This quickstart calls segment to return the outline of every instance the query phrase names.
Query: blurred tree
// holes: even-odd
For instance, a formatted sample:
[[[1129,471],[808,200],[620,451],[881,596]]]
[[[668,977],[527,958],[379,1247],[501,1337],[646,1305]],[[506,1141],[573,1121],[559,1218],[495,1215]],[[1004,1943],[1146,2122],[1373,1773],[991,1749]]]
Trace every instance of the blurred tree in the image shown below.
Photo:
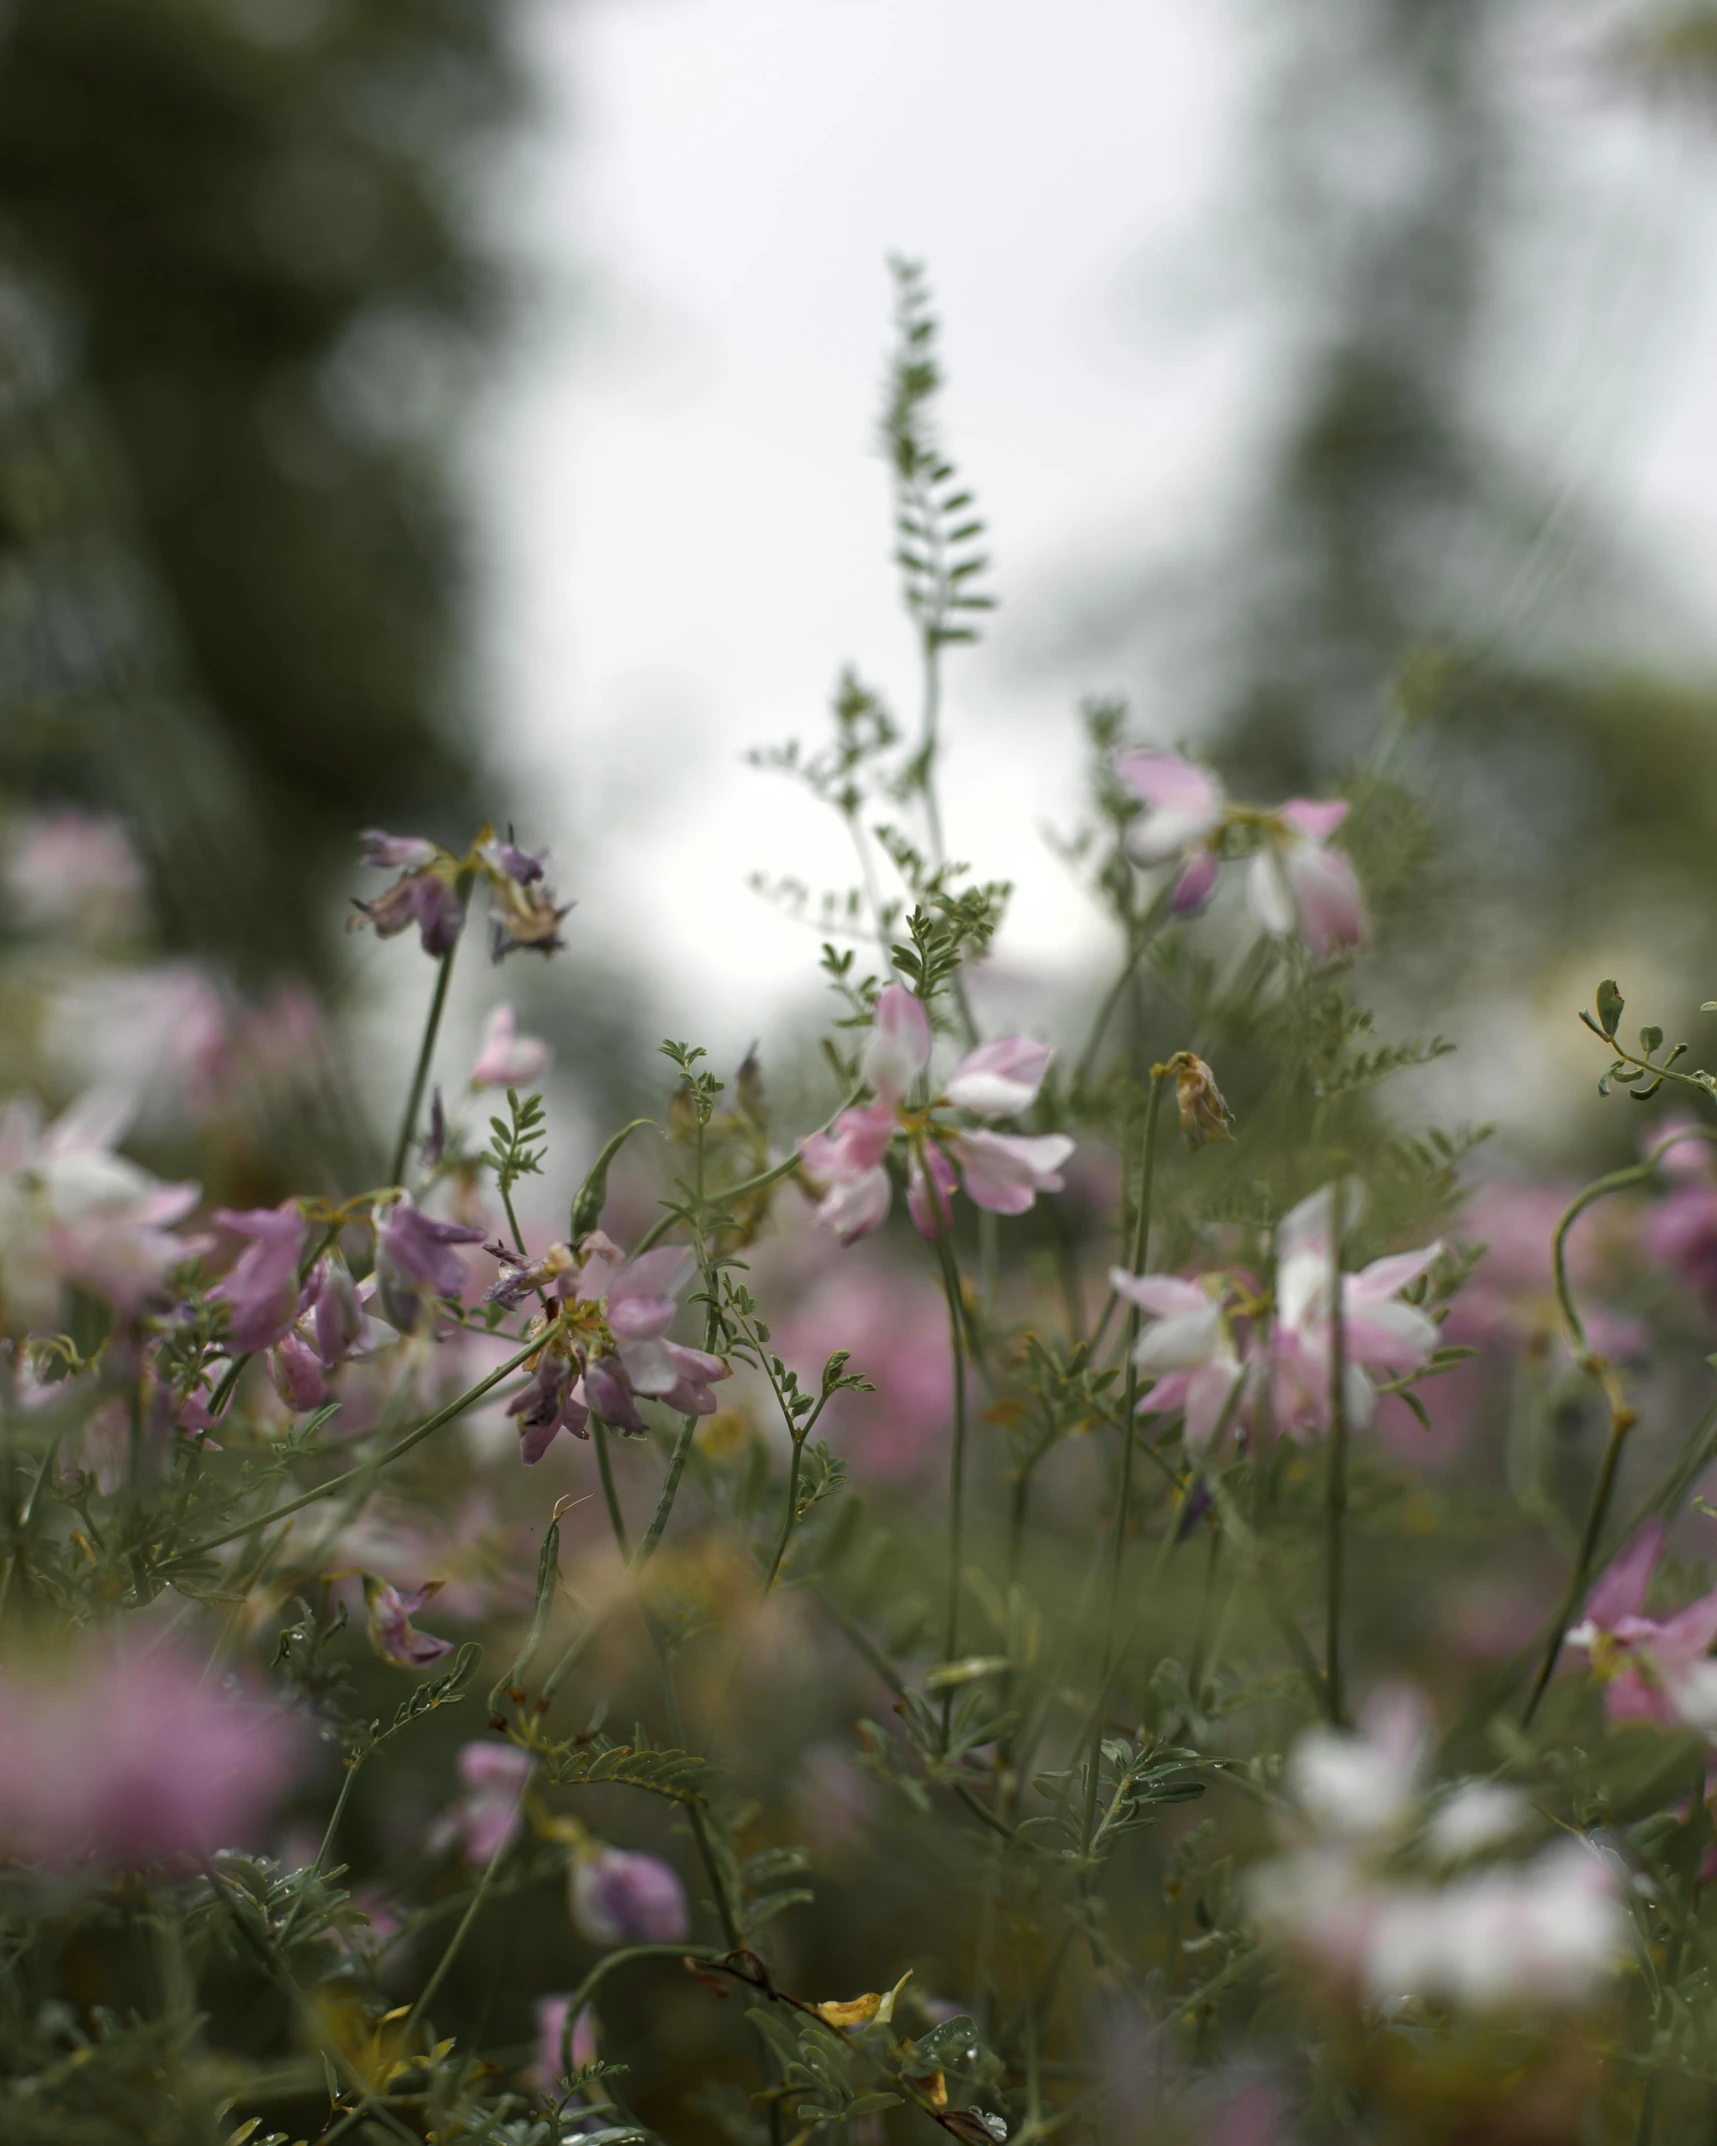
[[[8,787],[95,797],[127,810],[151,850],[171,929],[250,973],[282,964],[313,967],[328,855],[374,819],[467,835],[475,745],[463,716],[460,673],[461,533],[446,455],[463,383],[498,294],[463,199],[474,155],[516,104],[503,4],[473,0],[13,0],[0,25],[0,687]]]

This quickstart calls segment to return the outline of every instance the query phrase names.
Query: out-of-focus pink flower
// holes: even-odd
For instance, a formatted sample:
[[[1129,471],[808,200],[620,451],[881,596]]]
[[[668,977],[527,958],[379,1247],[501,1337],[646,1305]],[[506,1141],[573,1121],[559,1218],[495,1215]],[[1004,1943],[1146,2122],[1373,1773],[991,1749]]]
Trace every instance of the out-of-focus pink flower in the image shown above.
[[[1607,1716],[1613,1721],[1634,1720],[1680,1723],[1708,1732],[1717,1729],[1717,1662],[1708,1658],[1717,1636],[1717,1589],[1662,1622],[1641,1615],[1651,1575],[1663,1549],[1663,1526],[1654,1520],[1637,1534],[1590,1592],[1582,1622],[1567,1634],[1567,1645],[1584,1650],[1603,1683]]]
[[[597,2060],[594,2020],[590,2008],[582,2009],[568,2034],[569,1994],[559,1993],[541,1997],[537,2002],[538,2056],[525,2082],[543,2092],[552,2091],[558,2083]]]
[[[369,1575],[363,1580],[368,1633],[374,1650],[393,1666],[410,1669],[425,1668],[452,1651],[453,1642],[417,1631],[409,1620],[426,1608],[441,1590],[441,1582],[435,1581],[405,1590]]]
[[[285,1334],[297,1315],[300,1286],[298,1272],[307,1226],[298,1206],[289,1200],[277,1209],[217,1210],[213,1219],[224,1228],[251,1241],[228,1275],[209,1293],[212,1299],[228,1305],[230,1345],[240,1353],[253,1353],[268,1348]]]
[[[1663,1149],[1657,1167],[1671,1182],[1671,1190],[1652,1206],[1640,1228],[1640,1243],[1647,1256],[1676,1276],[1709,1307],[1717,1305],[1717,1151],[1692,1120],[1673,1118],[1649,1131],[1645,1143],[1648,1153]]]
[[[5,886],[13,911],[32,928],[69,928],[89,938],[135,927],[140,918],[146,889],[145,876],[122,822],[63,807],[24,819],[12,829],[5,856]]]
[[[606,1945],[678,1942],[688,1936],[689,1918],[686,1896],[679,1877],[669,1865],[652,1855],[600,1846],[579,1849],[571,1867],[568,1902],[575,1926],[590,1942]]]
[[[899,984],[890,984],[878,997],[874,1022],[860,1063],[877,1100],[842,1112],[830,1132],[811,1135],[799,1145],[804,1174],[821,1196],[816,1217],[845,1244],[874,1232],[887,1217],[892,1199],[886,1157],[897,1132],[908,1130],[899,1113],[907,1092],[929,1065],[933,1040],[923,1003]],[[1075,1143],[1063,1135],[1022,1136],[934,1125],[928,1135],[914,1131],[909,1162],[909,1211],[920,1232],[934,1239],[948,1223],[952,1192],[960,1182],[976,1205],[1013,1216],[1028,1211],[1039,1192],[1062,1190],[1060,1171]],[[953,1069],[940,1100],[980,1118],[1013,1116],[1036,1101],[1052,1053],[1050,1047],[1027,1038],[1012,1037],[976,1047]]]
[[[1227,806],[1223,787],[1211,772],[1175,755],[1149,749],[1118,753],[1113,766],[1120,780],[1147,808],[1128,830],[1127,845],[1130,855],[1141,865],[1154,866],[1186,858],[1221,827]]]
[[[1290,1753],[1283,1783],[1293,1803],[1316,1835],[1324,1839],[1367,1840],[1387,1838],[1403,1829],[1416,1804],[1431,1745],[1432,1718],[1421,1694],[1408,1685],[1384,1684],[1367,1697],[1353,1731],[1318,1726],[1303,1732]]]
[[[513,1745],[483,1739],[464,1744],[457,1755],[456,1767],[464,1792],[430,1827],[426,1844],[436,1854],[458,1842],[468,1862],[483,1868],[512,1843],[521,1828],[523,1792],[533,1766],[531,1756]]]
[[[204,1249],[204,1241],[181,1238],[172,1229],[198,1202],[196,1184],[166,1184],[112,1151],[132,1116],[130,1098],[112,1089],[90,1091],[44,1130],[34,1108],[16,1100],[0,1111],[0,1315],[16,1326],[48,1326],[57,1316],[62,1284],[73,1281],[105,1299],[123,1317],[131,1317],[163,1293],[168,1273]]]
[[[137,1095],[151,1119],[177,1119],[206,1109],[220,1097],[232,1066],[232,1021],[225,993],[207,968],[192,960],[71,975],[55,997],[46,1034],[54,1059],[75,1069],[80,1082],[111,1084]]]
[[[540,1079],[552,1057],[550,1046],[542,1039],[518,1034],[513,1007],[505,1004],[496,1007],[489,1016],[471,1076],[471,1087],[522,1088]]]
[[[1290,800],[1274,815],[1277,825],[1253,857],[1248,876],[1248,898],[1258,922],[1273,936],[1286,937],[1298,929],[1315,961],[1323,962],[1336,949],[1358,945],[1364,933],[1363,904],[1350,860],[1326,846],[1349,812],[1348,803]]]
[[[1325,1187],[1292,1210],[1277,1229],[1276,1318],[1269,1345],[1273,1418],[1277,1428],[1299,1438],[1328,1426],[1331,1370],[1330,1263],[1331,1188]],[[1346,1356],[1345,1408],[1351,1428],[1369,1425],[1376,1400],[1368,1370],[1398,1375],[1421,1367],[1439,1342],[1438,1326],[1425,1312],[1399,1301],[1399,1294],[1426,1273],[1441,1253],[1441,1244],[1377,1260],[1357,1274],[1343,1275],[1341,1298]]]
[[[819,1424],[846,1455],[860,1480],[901,1481],[919,1474],[940,1451],[951,1421],[953,1388],[946,1309],[935,1283],[926,1276],[912,1278],[862,1252],[837,1261],[775,1325],[774,1343],[810,1386],[828,1356],[838,1349],[850,1350],[850,1368],[871,1382],[874,1392],[842,1392],[830,1400]]]
[[[59,1870],[81,1866],[130,1867],[200,1855],[243,1839],[287,1789],[306,1742],[299,1723],[281,1711],[223,1696],[203,1683],[203,1665],[161,1651],[127,1660],[115,1651],[94,1650],[79,1660],[8,1672],[0,1681],[0,1851]]]
[[[1140,1415],[1165,1415],[1184,1410],[1186,1443],[1197,1450],[1209,1445],[1245,1374],[1224,1305],[1225,1283],[1218,1275],[1189,1280],[1171,1276],[1135,1276],[1119,1268],[1111,1271],[1110,1283],[1118,1296],[1139,1306],[1154,1323],[1141,1334],[1135,1352],[1135,1364],[1156,1383],[1137,1405]]]
[[[386,1319],[403,1334],[415,1331],[423,1298],[456,1299],[462,1295],[467,1279],[467,1269],[454,1247],[483,1241],[485,1230],[428,1217],[408,1195],[376,1213],[376,1276],[379,1299]]]

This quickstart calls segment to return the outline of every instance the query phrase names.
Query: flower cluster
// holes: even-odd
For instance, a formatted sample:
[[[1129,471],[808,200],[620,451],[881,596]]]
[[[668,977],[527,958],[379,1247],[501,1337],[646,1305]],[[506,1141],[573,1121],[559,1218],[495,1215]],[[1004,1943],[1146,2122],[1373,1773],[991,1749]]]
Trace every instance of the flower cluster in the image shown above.
[[[1169,908],[1177,916],[1193,916],[1205,907],[1215,891],[1230,832],[1251,835],[1255,841],[1247,871],[1247,898],[1259,927],[1277,938],[1299,932],[1314,960],[1323,962],[1340,949],[1358,946],[1364,934],[1364,909],[1350,860],[1328,845],[1350,811],[1346,802],[1293,799],[1269,811],[1231,805],[1220,781],[1211,771],[1178,756],[1151,749],[1118,753],[1115,774],[1145,808],[1127,832],[1128,851],[1139,865],[1178,868]]]
[[[681,1296],[697,1271],[693,1254],[679,1247],[658,1247],[630,1259],[599,1229],[588,1234],[577,1249],[559,1242],[538,1260],[526,1260],[502,1244],[490,1248],[508,1269],[490,1288],[487,1301],[511,1310],[534,1292],[543,1301],[537,1328],[546,1335],[527,1384],[508,1406],[518,1419],[523,1462],[534,1466],[561,1429],[587,1437],[590,1414],[622,1433],[642,1437],[647,1429],[637,1410],[638,1398],[655,1399],[685,1415],[711,1415],[717,1406],[711,1388],[730,1374],[721,1357],[667,1339]]]
[[[820,1197],[818,1219],[846,1243],[879,1229],[893,1204],[887,1157],[898,1136],[907,1141],[908,1208],[920,1233],[934,1239],[948,1227],[951,1195],[960,1186],[976,1205],[1011,1216],[1029,1211],[1039,1193],[1062,1190],[1061,1171],[1075,1144],[1066,1135],[1016,1135],[949,1125],[934,1114],[947,1106],[982,1120],[1014,1117],[1035,1103],[1052,1054],[1049,1046],[1016,1036],[976,1047],[960,1061],[933,1101],[909,1107],[907,1097],[929,1070],[933,1038],[924,1002],[896,982],[880,992],[860,1065],[875,1100],[843,1111],[830,1130],[800,1142],[801,1169]]]
[[[458,857],[424,836],[395,836],[375,829],[362,836],[364,864],[400,872],[400,877],[379,897],[358,904],[349,928],[372,927],[380,937],[392,937],[416,926],[424,952],[436,957],[449,955],[463,930],[467,886],[478,877],[490,887],[492,901],[492,956],[496,962],[523,947],[548,955],[562,948],[558,927],[566,914],[546,884],[542,859],[485,830],[466,857]]]

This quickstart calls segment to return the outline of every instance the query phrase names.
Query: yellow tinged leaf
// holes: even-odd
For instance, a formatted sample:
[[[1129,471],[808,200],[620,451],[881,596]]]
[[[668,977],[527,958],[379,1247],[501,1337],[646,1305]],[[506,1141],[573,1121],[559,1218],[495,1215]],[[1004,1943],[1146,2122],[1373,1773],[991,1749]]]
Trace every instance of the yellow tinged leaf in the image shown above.
[[[838,2028],[845,2028],[869,2023],[878,2016],[883,2000],[879,1993],[868,1993],[850,2000],[823,2002],[814,2007],[818,2016],[828,2024]]]
[[[946,2109],[948,2097],[945,2075],[939,2071],[929,2079],[925,2089],[927,2098],[933,2107],[939,2110]]]

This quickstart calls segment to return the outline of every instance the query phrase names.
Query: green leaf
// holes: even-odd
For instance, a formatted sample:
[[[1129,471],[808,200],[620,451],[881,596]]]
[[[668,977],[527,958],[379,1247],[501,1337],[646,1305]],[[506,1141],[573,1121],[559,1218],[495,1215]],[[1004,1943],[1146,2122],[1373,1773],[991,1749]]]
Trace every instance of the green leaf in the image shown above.
[[[598,1224],[606,1201],[608,1173],[613,1160],[632,1132],[655,1121],[640,1117],[632,1121],[613,1136],[598,1155],[573,1202],[570,1219],[570,1240],[575,1245]]]
[[[1624,1009],[1625,1002],[1614,979],[1607,979],[1599,983],[1596,996],[1596,1009],[1603,1033],[1613,1041]]]
[[[1642,1050],[1648,1057],[1661,1046],[1664,1033],[1661,1027],[1654,1025],[1649,1025],[1641,1029],[1640,1036]]]

